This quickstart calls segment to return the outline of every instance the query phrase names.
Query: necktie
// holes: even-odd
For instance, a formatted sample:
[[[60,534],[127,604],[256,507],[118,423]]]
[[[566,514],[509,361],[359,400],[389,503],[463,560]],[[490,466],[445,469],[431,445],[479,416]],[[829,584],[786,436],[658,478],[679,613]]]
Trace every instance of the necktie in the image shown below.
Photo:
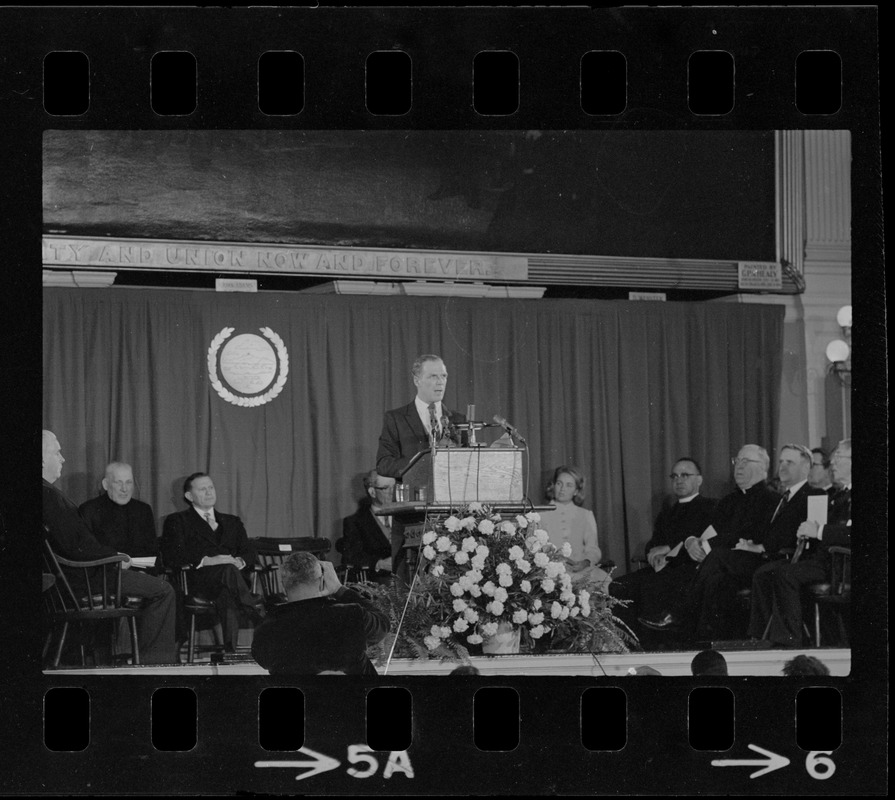
[[[777,507],[771,520],[772,524],[783,509],[784,509],[789,499],[789,493],[787,490],[787,493],[783,495]]]
[[[435,403],[430,403],[428,407],[430,418],[430,434],[437,437],[438,433],[438,421],[436,415],[436,408]]]
[[[214,531],[217,529],[218,525],[214,518],[213,513],[209,511],[205,513],[205,518],[212,530]]]

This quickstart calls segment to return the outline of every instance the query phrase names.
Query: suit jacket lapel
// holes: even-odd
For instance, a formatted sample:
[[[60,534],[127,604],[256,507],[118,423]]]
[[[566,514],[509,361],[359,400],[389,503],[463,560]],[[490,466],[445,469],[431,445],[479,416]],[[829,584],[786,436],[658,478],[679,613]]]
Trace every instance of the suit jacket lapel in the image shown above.
[[[428,435],[416,409],[415,402],[411,402],[405,409],[405,418],[414,435],[419,441],[424,442],[428,439]]]

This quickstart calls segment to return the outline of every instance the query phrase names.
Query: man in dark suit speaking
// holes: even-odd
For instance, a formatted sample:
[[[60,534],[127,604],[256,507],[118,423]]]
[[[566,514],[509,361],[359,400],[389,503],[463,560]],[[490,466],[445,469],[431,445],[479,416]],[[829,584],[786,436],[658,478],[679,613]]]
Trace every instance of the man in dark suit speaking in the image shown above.
[[[434,435],[437,443],[448,443],[461,444],[461,436],[454,426],[466,422],[465,416],[448,410],[442,403],[447,381],[447,370],[440,356],[432,354],[418,356],[412,367],[412,377],[418,392],[414,401],[403,407],[386,412],[380,437],[376,461],[376,470],[380,476],[399,478],[417,452],[428,449]]]
[[[296,552],[289,556],[279,569],[289,602],[276,607],[255,632],[251,653],[259,664],[274,675],[307,675],[333,671],[350,675],[377,675],[376,671],[366,654],[367,647],[381,641],[389,631],[389,617],[356,592],[342,586],[330,562],[320,561],[310,552]]]
[[[189,567],[195,571],[190,574],[190,592],[214,602],[220,613],[226,648],[232,651],[236,648],[239,625],[237,611],[241,608],[256,618],[261,612],[262,598],[252,594],[242,571],[252,568],[256,555],[248,540],[244,525],[239,517],[215,510],[216,492],[212,479],[206,473],[198,472],[188,477],[184,484],[184,497],[190,506],[187,510],[169,515],[164,523],[161,547],[164,563],[172,568]]]

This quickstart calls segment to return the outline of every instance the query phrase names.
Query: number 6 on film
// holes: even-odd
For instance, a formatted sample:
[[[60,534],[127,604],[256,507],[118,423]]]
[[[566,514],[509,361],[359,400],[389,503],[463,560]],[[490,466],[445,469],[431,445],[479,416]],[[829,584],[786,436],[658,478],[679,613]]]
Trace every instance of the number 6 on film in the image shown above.
[[[811,751],[806,758],[806,769],[808,773],[812,778],[820,780],[825,780],[831,777],[834,773],[836,768],[834,762],[825,756],[831,755],[833,751]]]

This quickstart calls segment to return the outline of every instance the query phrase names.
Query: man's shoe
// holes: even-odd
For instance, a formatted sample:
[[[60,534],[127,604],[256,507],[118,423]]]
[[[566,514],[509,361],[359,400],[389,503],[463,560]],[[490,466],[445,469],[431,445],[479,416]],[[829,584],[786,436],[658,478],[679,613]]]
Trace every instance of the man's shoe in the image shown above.
[[[670,612],[658,619],[638,618],[638,622],[645,627],[649,629],[658,631],[675,630],[681,628],[681,621]]]

